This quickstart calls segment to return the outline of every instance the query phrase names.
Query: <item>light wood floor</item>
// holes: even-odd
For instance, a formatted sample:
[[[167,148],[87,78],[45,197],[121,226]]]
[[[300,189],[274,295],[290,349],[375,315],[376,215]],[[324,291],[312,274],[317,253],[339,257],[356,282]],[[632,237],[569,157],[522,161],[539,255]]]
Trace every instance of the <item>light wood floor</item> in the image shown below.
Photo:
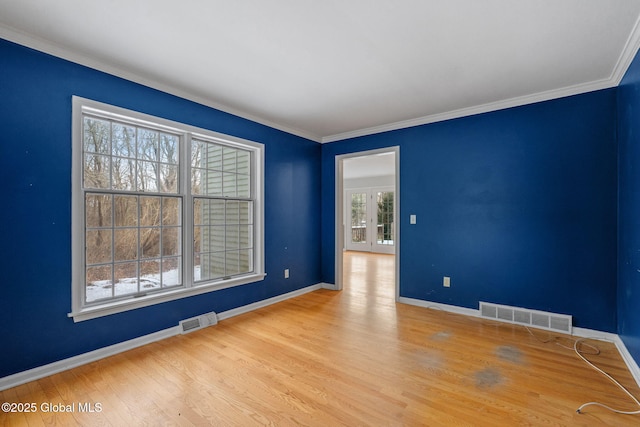
[[[348,277],[343,292],[321,290],[224,321],[215,326],[185,335],[178,336],[1,392],[0,402],[37,403],[38,412],[17,414],[0,413],[0,426],[76,425],[151,426],[159,425],[272,426],[397,426],[401,425],[456,426],[481,426],[640,425],[640,417],[613,414],[597,407],[588,407],[583,415],[575,412],[581,404],[594,400],[627,410],[635,410],[629,399],[606,379],[586,365],[572,352],[555,343],[571,346],[572,338],[535,330],[536,338],[521,327],[394,303],[393,270],[381,267],[385,263],[393,265],[393,257],[350,253],[345,258],[345,273]],[[640,397],[640,391],[612,344],[596,342],[601,354],[589,357]],[[43,413],[42,404],[75,405],[72,413]],[[101,405],[101,412],[80,412],[78,402]]]

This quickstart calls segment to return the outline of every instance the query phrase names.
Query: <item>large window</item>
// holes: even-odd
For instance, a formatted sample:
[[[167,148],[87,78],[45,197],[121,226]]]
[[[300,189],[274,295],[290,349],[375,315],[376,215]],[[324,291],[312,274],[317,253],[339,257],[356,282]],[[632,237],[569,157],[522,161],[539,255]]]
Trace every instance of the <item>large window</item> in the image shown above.
[[[258,280],[264,278],[262,248],[262,177],[263,145],[75,97],[74,96],[73,233],[73,318],[78,321]]]
[[[228,277],[253,271],[253,203],[251,199],[251,153],[245,150],[228,147],[202,140],[193,139],[191,144],[192,162],[191,176],[192,174],[191,192],[194,197],[194,206],[193,213],[195,254],[194,261],[194,279],[203,281]]]

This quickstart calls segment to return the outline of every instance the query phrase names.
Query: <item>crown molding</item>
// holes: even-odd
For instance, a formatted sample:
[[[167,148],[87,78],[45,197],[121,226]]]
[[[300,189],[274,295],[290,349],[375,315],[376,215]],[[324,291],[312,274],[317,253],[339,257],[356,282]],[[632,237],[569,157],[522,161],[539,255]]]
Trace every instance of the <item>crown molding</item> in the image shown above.
[[[601,80],[554,90],[488,103],[482,105],[459,109],[450,111],[397,122],[342,133],[323,137],[320,143],[325,143],[334,142],[369,135],[412,127],[459,118],[530,104],[575,95],[598,90],[611,88],[617,85],[612,79]]]
[[[321,142],[321,136],[306,131],[277,123],[248,113],[233,107],[216,102],[210,99],[156,80],[151,79],[80,53],[65,48],[42,38],[36,37],[5,25],[0,25],[0,38],[84,66],[152,88],[227,113],[294,135],[317,142]]]
[[[565,97],[618,86],[623,78],[640,47],[640,16],[636,22],[615,65],[609,78],[572,86],[494,102],[472,107],[391,123],[379,126],[370,127],[322,137],[320,143],[327,143],[411,127],[484,113]]]
[[[636,22],[627,40],[619,58],[613,70],[610,78],[615,87],[619,85],[640,47],[640,16],[636,21]]]
[[[274,122],[214,101],[210,99],[156,80],[151,79],[85,55],[69,50],[47,40],[30,35],[16,29],[0,24],[0,37],[5,39],[48,54],[156,89],[257,123],[319,143],[328,143],[396,130],[454,119],[571,96],[618,86],[640,47],[640,17],[636,22],[615,65],[609,78],[523,96],[411,119],[399,121],[382,125],[363,128],[326,136],[321,136],[311,132]]]

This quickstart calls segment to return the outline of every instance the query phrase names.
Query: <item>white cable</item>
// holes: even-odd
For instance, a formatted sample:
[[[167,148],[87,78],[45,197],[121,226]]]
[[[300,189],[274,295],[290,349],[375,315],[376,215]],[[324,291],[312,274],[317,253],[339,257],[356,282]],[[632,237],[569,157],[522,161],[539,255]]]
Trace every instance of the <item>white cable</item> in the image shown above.
[[[577,355],[584,361],[594,369],[602,374],[606,377],[616,385],[622,390],[640,407],[640,402],[624,387],[616,380],[611,376],[591,362],[585,358],[577,348],[578,343],[586,339],[581,337],[574,342],[574,350]],[[594,405],[602,407],[619,414],[631,415],[635,415],[640,414],[640,410],[634,411],[624,411],[612,408],[606,405],[602,404],[598,402],[589,402],[580,406],[576,411],[578,413],[582,413],[582,409],[588,406]]]
[[[574,341],[573,349],[577,355],[591,367],[601,373],[621,389],[640,407],[640,402],[625,388],[611,376],[584,357],[582,353],[593,355],[601,354],[599,348],[587,343],[583,343],[587,346],[595,350],[595,353],[587,353],[578,349],[578,344],[587,338],[580,338]],[[582,413],[583,408],[594,405],[599,406],[616,413],[627,415],[635,415],[640,414],[640,410],[636,411],[624,411],[612,408],[599,402],[589,402],[580,406],[576,411],[578,413]],[[555,342],[555,344],[563,348],[571,350],[570,348],[557,342],[558,336],[553,339],[543,340],[537,337],[528,327],[523,325],[530,335],[531,335],[539,341],[543,343]],[[603,339],[599,339],[602,341],[610,341]]]
[[[595,351],[592,353],[588,353],[583,350],[580,350],[580,354],[597,355],[601,354],[600,353],[600,349],[597,347],[593,345],[586,343],[583,344],[586,346],[590,347]],[[575,341],[574,343],[574,347],[568,347],[558,342],[556,342],[557,345],[563,348],[570,350],[575,350]]]
[[[558,341],[559,337],[557,336],[544,340],[540,338],[535,334],[531,330],[528,326],[524,325],[523,326],[529,333],[533,337],[540,342],[545,344],[553,342],[560,347],[569,350],[574,350],[574,347],[569,347],[562,344]],[[587,343],[584,344],[589,347],[590,347],[595,351],[592,353],[587,353],[583,351],[581,353],[592,355],[599,355],[601,351],[597,347]]]
[[[635,415],[640,414],[640,411],[623,411],[615,409],[603,404],[596,402],[590,402],[583,404],[581,407],[576,410],[577,413],[582,414],[582,409],[587,406],[594,405],[596,405],[618,414],[629,415]]]

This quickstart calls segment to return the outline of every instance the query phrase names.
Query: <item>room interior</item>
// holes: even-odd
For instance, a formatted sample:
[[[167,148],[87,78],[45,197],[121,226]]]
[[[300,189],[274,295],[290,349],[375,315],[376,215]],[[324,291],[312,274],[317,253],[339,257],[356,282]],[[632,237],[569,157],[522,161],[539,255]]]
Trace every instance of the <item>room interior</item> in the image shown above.
[[[430,307],[443,316],[480,317],[480,302],[571,316],[573,336],[596,336],[610,340],[634,387],[640,384],[640,172],[640,28],[640,5],[637,1],[605,2],[505,2],[447,4],[406,2],[369,6],[361,1],[315,5],[284,1],[269,6],[198,3],[194,10],[177,11],[171,2],[137,2],[130,15],[120,15],[105,5],[82,6],[75,0],[61,1],[54,10],[44,10],[36,0],[0,4],[0,123],[3,129],[2,174],[7,184],[7,209],[2,210],[4,291],[0,303],[0,321],[7,351],[0,352],[0,390],[11,391],[75,366],[101,370],[106,359],[149,344],[162,348],[178,341],[180,321],[211,312],[218,313],[219,327],[241,328],[239,318],[253,319],[282,303],[286,310],[309,310],[346,290],[341,283],[345,230],[338,222],[346,216],[340,161],[373,152],[394,150],[396,154],[395,268],[396,304],[411,319],[422,316],[435,323]],[[83,321],[71,319],[72,100],[73,95],[265,145],[264,280]],[[246,31],[232,37],[234,19]],[[456,319],[472,331],[476,324]],[[129,3],[116,1],[110,5],[123,8]]]
[[[336,192],[343,195],[341,207],[336,208],[338,213],[343,215],[337,219],[344,233],[336,244],[336,275],[344,280],[336,280],[335,289],[340,290],[346,283],[349,273],[343,268],[344,262],[352,260],[352,251],[362,254],[384,254],[389,256],[374,256],[363,258],[373,261],[376,270],[380,267],[392,269],[381,274],[386,278],[391,275],[392,280],[390,284],[392,295],[398,296],[397,260],[396,249],[399,244],[396,222],[398,200],[396,150],[374,150],[337,158],[338,187]],[[375,281],[375,276],[369,278]],[[386,259],[393,261],[382,261]]]

